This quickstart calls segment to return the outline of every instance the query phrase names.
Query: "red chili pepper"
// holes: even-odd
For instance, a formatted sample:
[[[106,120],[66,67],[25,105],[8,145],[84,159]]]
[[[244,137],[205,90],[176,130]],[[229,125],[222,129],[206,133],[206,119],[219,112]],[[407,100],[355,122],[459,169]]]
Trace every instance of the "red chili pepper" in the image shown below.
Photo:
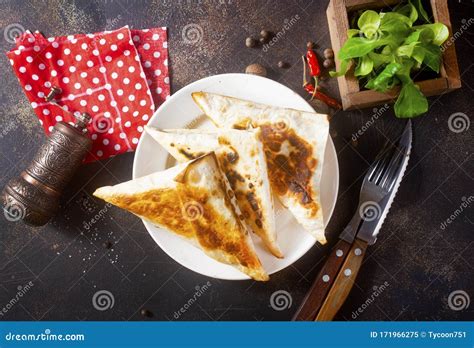
[[[315,78],[320,76],[320,68],[317,56],[314,51],[310,48],[307,49],[306,58],[310,71],[310,75]]]
[[[302,87],[310,94],[315,98],[322,101],[323,102],[327,105],[335,109],[341,109],[342,107],[340,103],[336,100],[328,96],[322,92],[317,90],[312,84],[308,83],[307,83]]]

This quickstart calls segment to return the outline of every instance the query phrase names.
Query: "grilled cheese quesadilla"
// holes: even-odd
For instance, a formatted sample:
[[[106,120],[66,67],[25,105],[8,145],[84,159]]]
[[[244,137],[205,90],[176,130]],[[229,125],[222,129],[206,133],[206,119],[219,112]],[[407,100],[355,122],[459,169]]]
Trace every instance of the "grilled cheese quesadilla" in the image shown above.
[[[97,189],[94,195],[151,222],[159,227],[167,229],[184,238],[203,250],[209,256],[221,262],[232,265],[256,280],[268,280],[269,278],[256,254],[249,233],[239,218],[240,211],[236,205],[235,198],[230,195],[231,190],[226,178],[219,169],[214,153],[210,153],[190,162],[163,171],[113,186],[104,187]]]
[[[260,130],[247,131],[231,130],[206,130],[192,129],[160,130],[146,126],[146,131],[172,155],[178,162],[184,162],[198,157],[205,153],[214,151],[221,169],[225,173],[237,200],[238,205],[246,223],[262,240],[271,253],[278,257],[284,257],[276,242],[275,220],[271,190],[267,179],[268,175],[266,162],[262,144],[260,140]]]
[[[280,200],[291,212],[300,224],[320,242],[325,243],[323,218],[320,200],[320,190],[322,163],[329,130],[329,124],[326,115],[270,106],[230,97],[204,92],[192,93],[193,99],[207,116],[219,127],[226,128],[247,129],[251,127],[260,127],[272,189]]]

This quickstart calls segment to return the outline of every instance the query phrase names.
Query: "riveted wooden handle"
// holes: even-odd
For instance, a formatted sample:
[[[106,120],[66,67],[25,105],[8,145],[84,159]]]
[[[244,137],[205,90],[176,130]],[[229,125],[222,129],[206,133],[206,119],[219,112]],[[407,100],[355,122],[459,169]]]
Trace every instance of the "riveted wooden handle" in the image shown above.
[[[367,243],[356,238],[330,290],[316,317],[316,321],[329,321],[333,319],[345,301],[351,290],[360,268],[367,248]]]
[[[342,265],[351,246],[351,244],[343,240],[340,240],[335,246],[322,268],[302,303],[292,319],[294,321],[313,321],[329,291]]]

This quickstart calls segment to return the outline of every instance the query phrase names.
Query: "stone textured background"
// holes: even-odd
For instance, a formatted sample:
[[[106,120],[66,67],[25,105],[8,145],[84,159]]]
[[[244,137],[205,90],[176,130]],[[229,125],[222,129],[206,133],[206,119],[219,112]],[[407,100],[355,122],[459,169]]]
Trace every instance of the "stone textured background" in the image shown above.
[[[196,288],[211,282],[209,288],[180,316],[178,320],[289,320],[315,277],[323,259],[354,212],[363,174],[386,138],[393,138],[402,130],[404,122],[395,118],[391,107],[354,143],[351,138],[376,112],[373,108],[333,114],[331,120],[331,135],[336,145],[340,168],[339,199],[328,229],[329,243],[327,247],[315,246],[295,264],[272,276],[268,284],[249,281],[224,281],[207,278],[184,268],[172,260],[154,243],[139,219],[91,197],[96,187],[131,179],[133,152],[82,167],[63,196],[61,212],[46,226],[37,229],[0,219],[0,308],[5,307],[30,280],[33,285],[10,309],[0,314],[2,320],[176,320],[176,312],[195,296]],[[374,289],[387,282],[388,286],[355,320],[473,320],[473,305],[458,312],[448,306],[448,297],[453,291],[462,290],[473,297],[473,207],[468,207],[443,230],[439,226],[466,201],[472,200],[474,167],[472,154],[473,136],[472,127],[458,134],[448,128],[448,116],[458,112],[464,113],[469,123],[474,113],[474,80],[472,56],[474,44],[474,28],[470,27],[455,42],[464,87],[452,93],[430,98],[430,109],[427,115],[414,120],[414,147],[406,175],[376,244],[370,248],[355,286],[337,319],[352,321],[354,312],[373,296]],[[327,1],[282,1],[190,0],[135,1],[121,0],[95,1],[28,1],[0,0],[0,29],[17,22],[26,29],[39,30],[48,36],[100,31],[128,25],[135,28],[168,26],[172,91],[204,77],[227,72],[243,72],[248,64],[258,62],[266,66],[270,77],[306,96],[301,87],[301,57],[308,39],[319,44],[318,53],[330,45],[326,15]],[[0,89],[0,187],[25,168],[44,139],[44,134],[4,55],[0,59],[2,85]],[[277,32],[296,15],[299,19],[278,42],[266,51],[245,48],[244,39],[265,29]],[[469,1],[450,1],[450,11],[454,32],[473,14],[473,3]],[[108,290],[114,298],[114,306],[106,311],[97,311],[92,304],[93,295],[100,290]],[[270,306],[270,296],[277,290],[288,291],[292,305],[278,312]],[[200,42],[191,46],[183,40],[182,30],[189,23],[203,28]],[[83,226],[102,211],[103,217],[88,230]],[[337,95],[336,81],[325,81],[330,94]],[[1,36],[0,50],[4,52],[13,46]],[[276,67],[280,59],[292,65],[287,71]],[[139,311],[144,308],[154,314],[151,318],[142,316]],[[114,243],[110,250],[103,245],[108,242]],[[315,109],[325,111],[317,103]]]

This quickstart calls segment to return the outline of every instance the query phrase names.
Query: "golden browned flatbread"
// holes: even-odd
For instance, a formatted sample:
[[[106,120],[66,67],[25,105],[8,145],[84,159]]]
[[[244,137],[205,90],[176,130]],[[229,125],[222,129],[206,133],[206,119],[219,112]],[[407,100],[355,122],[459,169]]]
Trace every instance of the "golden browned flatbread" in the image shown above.
[[[201,249],[209,256],[221,262],[232,265],[256,280],[264,281],[269,279],[254,249],[253,244],[248,232],[239,217],[240,213],[237,206],[227,179],[220,171],[214,153],[210,153],[190,162],[140,178],[113,186],[104,187],[97,189],[94,195],[121,208],[125,209],[154,224],[177,234]]]

